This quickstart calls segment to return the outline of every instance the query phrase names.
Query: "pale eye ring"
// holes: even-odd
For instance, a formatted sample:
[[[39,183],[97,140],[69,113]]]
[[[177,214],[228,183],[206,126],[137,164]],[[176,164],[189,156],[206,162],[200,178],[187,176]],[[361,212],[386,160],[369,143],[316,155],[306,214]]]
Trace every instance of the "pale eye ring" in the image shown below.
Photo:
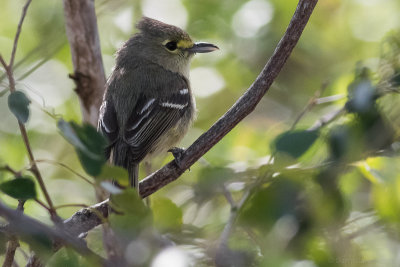
[[[165,46],[168,50],[173,51],[177,49],[177,42],[174,41],[170,41],[166,43]]]

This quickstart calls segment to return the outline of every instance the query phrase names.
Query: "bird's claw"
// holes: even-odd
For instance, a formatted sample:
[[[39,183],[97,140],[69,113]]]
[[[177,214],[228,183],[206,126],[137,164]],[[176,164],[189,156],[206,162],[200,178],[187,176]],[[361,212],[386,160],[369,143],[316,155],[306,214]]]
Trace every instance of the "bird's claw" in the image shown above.
[[[172,153],[173,157],[174,155],[175,161],[178,167],[182,169],[182,164],[181,159],[183,154],[185,150],[182,148],[176,147],[174,147],[170,149],[169,148],[168,152]]]

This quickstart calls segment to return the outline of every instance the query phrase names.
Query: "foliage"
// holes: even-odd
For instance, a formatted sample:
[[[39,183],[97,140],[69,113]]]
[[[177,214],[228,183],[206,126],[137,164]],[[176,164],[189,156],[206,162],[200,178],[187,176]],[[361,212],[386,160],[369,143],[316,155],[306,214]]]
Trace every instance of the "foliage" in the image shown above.
[[[106,164],[103,153],[107,141],[92,126],[80,123],[80,106],[66,73],[71,72],[69,48],[62,30],[63,26],[61,1],[34,2],[23,27],[14,73],[17,80],[17,92],[9,93],[5,75],[0,76],[0,191],[0,201],[16,208],[16,199],[27,200],[24,213],[47,223],[47,211],[33,201],[45,199],[33,178],[25,174],[30,169],[19,131],[18,120],[26,126],[35,156],[55,164],[38,163],[55,206],[67,204],[95,204],[95,191],[109,190],[113,212],[106,221],[114,231],[124,258],[132,266],[166,266],[167,259],[182,260],[184,266],[213,266],[214,261],[220,266],[398,266],[399,262],[395,252],[400,244],[400,169],[399,146],[400,112],[400,32],[389,18],[397,15],[400,8],[396,1],[344,1],[320,1],[300,41],[280,76],[256,110],[179,179],[150,197],[145,205],[133,189],[124,189],[128,181],[126,170]],[[194,38],[215,42],[221,49],[220,54],[196,56],[193,63],[193,88],[196,95],[199,113],[193,128],[181,143],[187,147],[220,116],[224,113],[254,80],[282,35],[297,1],[191,1],[167,1],[179,6],[167,12],[165,19],[182,24]],[[153,1],[96,1],[102,49],[107,73],[114,63],[113,55],[122,40],[126,40],[134,30],[132,24],[142,12],[153,17],[157,8]],[[37,236],[25,234],[21,236],[21,249],[28,253],[30,248],[48,260],[48,266],[97,266],[94,262],[77,254],[73,248],[64,248],[55,253],[47,236]],[[6,22],[0,29],[0,48],[2,56],[8,57],[16,27],[22,4],[9,0],[0,11],[0,15]],[[102,256],[106,255],[99,230],[95,229],[89,232],[87,239],[90,248]],[[271,16],[252,24],[245,21],[258,9]],[[67,218],[77,211],[76,206],[56,210],[61,217]],[[0,254],[5,252],[4,241],[8,238],[0,230]],[[212,74],[208,79],[195,77],[205,68]],[[153,162],[152,171],[167,161],[162,158]],[[17,264],[26,264],[23,255],[17,252]],[[373,11],[374,17],[362,17],[366,11]],[[176,14],[176,10],[185,10],[187,17]],[[115,179],[122,188],[114,186],[110,181]],[[142,178],[147,170],[142,166],[140,171]]]
[[[16,199],[24,200],[36,198],[36,195],[35,184],[32,178],[30,177],[16,177],[18,178],[12,180],[0,183],[0,190],[4,193]]]
[[[28,107],[30,103],[30,101],[23,92],[19,91],[16,91],[9,94],[8,99],[8,105],[10,110],[17,118],[20,122],[25,123],[26,123],[29,117],[29,109]]]

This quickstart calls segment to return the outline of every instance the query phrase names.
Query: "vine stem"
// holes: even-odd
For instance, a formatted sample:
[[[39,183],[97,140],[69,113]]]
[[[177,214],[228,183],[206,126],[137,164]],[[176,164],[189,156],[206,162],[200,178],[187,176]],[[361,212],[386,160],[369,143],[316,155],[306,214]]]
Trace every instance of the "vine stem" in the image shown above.
[[[31,165],[30,170],[36,178],[43,193],[47,203],[49,207],[49,212],[53,221],[59,221],[57,218],[58,216],[55,209],[49,194],[47,190],[41,174],[37,166],[31,147],[29,139],[27,133],[25,125],[18,120],[18,123],[23,141],[25,145],[27,151],[30,164]],[[21,17],[18,25],[16,34],[15,36],[9,64],[7,64],[3,57],[0,54],[0,62],[3,66],[5,70],[9,83],[9,89],[11,93],[16,91],[16,85],[13,73],[13,66],[14,62],[19,39],[21,33],[22,27],[23,22],[26,16],[28,8],[32,0],[27,0],[27,1],[23,8]]]

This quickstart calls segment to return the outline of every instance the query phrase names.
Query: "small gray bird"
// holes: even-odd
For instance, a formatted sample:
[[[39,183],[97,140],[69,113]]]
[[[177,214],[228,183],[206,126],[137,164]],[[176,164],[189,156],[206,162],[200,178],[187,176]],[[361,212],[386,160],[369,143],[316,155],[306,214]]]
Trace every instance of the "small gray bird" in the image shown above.
[[[106,149],[106,156],[113,164],[127,168],[131,186],[138,188],[138,165],[145,158],[165,152],[179,142],[186,133],[195,116],[195,103],[189,81],[189,69],[192,56],[196,53],[205,53],[217,50],[217,46],[207,43],[194,43],[186,32],[179,28],[144,16],[136,26],[140,31],[127,41],[117,53],[115,68],[107,82],[98,124],[98,130],[105,135],[110,144]]]

